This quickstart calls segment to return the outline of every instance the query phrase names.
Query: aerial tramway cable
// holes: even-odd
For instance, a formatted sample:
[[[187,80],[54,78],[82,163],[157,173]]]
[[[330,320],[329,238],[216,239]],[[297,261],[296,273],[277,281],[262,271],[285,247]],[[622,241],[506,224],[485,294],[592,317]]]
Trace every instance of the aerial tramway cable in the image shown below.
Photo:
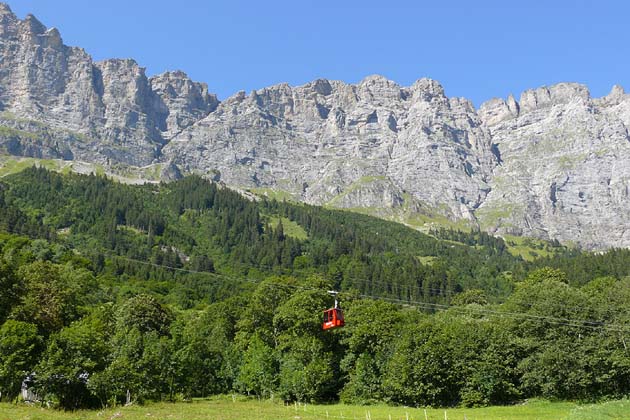
[[[468,306],[464,307],[413,300],[406,300],[363,294],[358,296],[365,299],[379,300],[423,309],[439,310],[443,311],[450,310],[454,310],[460,312],[473,312],[481,314],[486,314],[504,317],[519,318],[577,328],[586,328],[596,330],[600,330],[604,329],[615,332],[626,333],[630,333],[630,326],[616,324],[612,324],[601,321],[589,320],[579,320],[568,318],[562,318],[518,312],[514,312],[494,310],[482,307]],[[236,277],[204,271],[199,271],[163,265],[118,255],[111,253],[105,253],[109,256],[145,265],[186,273],[208,275],[222,279],[229,279],[256,284],[260,284],[259,280]],[[283,283],[266,283],[275,287],[285,287],[303,290],[317,291],[322,292],[322,288],[300,286]],[[564,308],[572,308],[565,305]],[[368,282],[363,280],[364,284]]]

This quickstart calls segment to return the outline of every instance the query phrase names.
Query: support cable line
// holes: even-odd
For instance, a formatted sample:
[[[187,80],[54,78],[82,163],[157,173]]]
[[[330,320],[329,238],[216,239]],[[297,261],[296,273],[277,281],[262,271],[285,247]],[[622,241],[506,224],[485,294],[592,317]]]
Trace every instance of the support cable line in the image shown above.
[[[109,256],[159,268],[164,268],[176,271],[195,274],[204,274],[233,280],[243,282],[243,281],[255,284],[259,284],[260,280],[236,277],[224,274],[219,274],[206,271],[199,271],[157,264],[111,253],[105,253]],[[419,305],[434,305],[425,309],[441,310],[438,306],[449,308],[457,308],[457,306],[436,303],[411,299],[404,299],[379,296],[367,294],[363,294],[364,297],[383,300],[387,299],[392,300],[392,303],[407,304],[414,302]],[[557,304],[556,306],[567,310],[570,312],[576,313],[581,308],[563,304]],[[441,297],[450,297],[443,293],[444,289],[426,288],[425,290],[440,292],[432,296]],[[520,300],[519,303],[530,308],[534,307],[538,302]],[[353,278],[354,283],[368,285],[373,282],[369,280]],[[598,320],[591,320],[587,321],[578,321],[581,322],[590,323],[593,325],[599,325],[606,322]],[[260,265],[253,268],[265,268],[274,269],[271,266]],[[604,313],[609,314],[613,313],[610,308],[604,308]],[[302,286],[290,285],[285,286],[290,287],[308,289]],[[422,287],[412,287],[415,289],[422,291]],[[280,282],[275,284],[282,285]],[[500,304],[505,302],[497,302]],[[378,282],[385,284],[385,282]]]
[[[605,321],[583,320],[556,317],[518,312],[495,310],[482,307],[476,307],[470,306],[464,307],[414,300],[405,300],[365,294],[359,294],[358,296],[365,299],[377,300],[424,309],[445,311],[448,310],[454,310],[460,312],[475,312],[481,314],[485,314],[530,320],[577,328],[586,328],[596,330],[604,329],[615,332],[626,333],[630,332],[630,326],[606,323]],[[219,278],[223,280],[227,279],[255,284],[261,284],[260,280],[243,278],[203,271],[192,270],[181,268],[168,266],[135,259],[123,256],[105,253],[113,257],[145,265],[186,273],[208,275]],[[322,292],[323,288],[301,286],[275,282],[268,284],[278,288],[283,287],[311,291],[317,291]]]
[[[204,271],[199,271],[175,267],[161,265],[147,261],[144,261],[108,252],[102,252],[105,254],[112,257],[123,259],[147,265],[151,265],[156,267],[172,269],[170,270],[198,274],[213,274],[219,276],[225,276],[225,275]],[[421,286],[400,286],[401,290],[408,291],[413,290],[420,293],[417,294],[422,296],[425,291],[435,292],[434,296],[449,297],[447,293],[442,289],[432,288],[425,288]],[[374,280],[366,280],[352,277],[348,279],[356,283],[367,285],[380,284],[394,288],[396,285],[382,281]],[[278,268],[267,265],[256,265],[254,266],[243,266],[246,268],[267,269],[271,271]]]
[[[516,312],[502,311],[483,308],[467,307],[463,307],[425,302],[413,302],[408,303],[404,300],[382,297],[376,297],[364,295],[360,297],[377,299],[405,305],[421,307],[439,310],[455,310],[461,312],[476,312],[482,314],[488,314],[518,318],[522,318],[552,323],[554,324],[582,328],[588,328],[598,330],[604,328],[617,332],[630,332],[630,326],[626,326],[615,324],[607,324],[602,321],[584,320],[580,320],[565,318],[561,318]]]

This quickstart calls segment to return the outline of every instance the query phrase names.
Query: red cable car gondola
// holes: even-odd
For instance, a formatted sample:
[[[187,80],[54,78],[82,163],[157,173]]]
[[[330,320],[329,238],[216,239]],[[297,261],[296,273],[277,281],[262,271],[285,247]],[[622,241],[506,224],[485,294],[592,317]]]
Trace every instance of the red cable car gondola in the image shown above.
[[[335,297],[334,307],[324,311],[324,317],[322,326],[323,330],[326,330],[339,327],[343,327],[345,324],[343,313],[343,310],[340,308],[336,297],[338,292],[332,291],[327,292],[331,294]]]

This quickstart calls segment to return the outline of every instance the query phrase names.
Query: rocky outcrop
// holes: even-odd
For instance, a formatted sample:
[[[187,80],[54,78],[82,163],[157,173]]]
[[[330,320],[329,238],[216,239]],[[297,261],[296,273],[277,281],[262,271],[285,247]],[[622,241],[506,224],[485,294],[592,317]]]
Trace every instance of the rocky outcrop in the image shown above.
[[[564,83],[552,87],[526,91],[521,96],[519,114],[497,119],[502,107],[496,100],[483,105],[480,113],[501,156],[501,163],[494,169],[491,184],[492,190],[475,214],[483,227],[493,232],[533,236],[577,243],[590,248],[603,248],[613,246],[630,246],[628,189],[630,185],[630,138],[628,134],[630,95],[625,95],[620,87],[615,87],[609,96],[599,99],[591,99],[586,86]]]
[[[283,84],[245,94],[241,92],[223,102],[207,117],[181,132],[163,150],[163,155],[186,171],[220,172],[222,181],[230,185],[252,188],[280,188],[293,194],[295,198],[311,203],[339,203],[346,207],[369,207],[374,205],[374,199],[361,199],[364,195],[356,195],[357,201],[349,201],[348,191],[364,178],[384,177],[397,187],[390,191],[403,191],[432,206],[441,207],[451,217],[471,217],[470,212],[482,202],[489,189],[487,182],[496,160],[491,150],[491,142],[471,104],[467,100],[447,98],[438,82],[423,78],[407,89],[379,76],[370,76],[355,86],[336,81],[318,80],[299,87],[293,87]],[[403,200],[400,196],[386,200],[391,203]]]
[[[215,94],[208,94],[208,86],[204,83],[192,82],[185,73],[179,71],[165,73],[150,78],[150,86],[152,90],[159,98],[153,108],[162,116],[160,128],[164,139],[169,140],[181,131],[215,110],[219,102]]]
[[[35,148],[43,148],[41,155],[63,157],[69,153],[59,155],[54,147],[70,151],[74,158],[103,163],[120,162],[133,165],[147,165],[157,160],[164,143],[178,131],[206,115],[217,105],[216,97],[208,94],[205,85],[193,82],[182,72],[167,73],[149,80],[144,71],[134,60],[107,60],[95,63],[83,49],[64,45],[58,31],[54,28],[48,29],[31,14],[21,21],[11,11],[7,5],[1,4],[0,12],[0,108],[3,112],[0,121],[5,126],[21,132],[25,129],[24,121],[32,121],[46,125],[55,139],[54,143],[35,142],[28,136],[11,136],[11,147],[7,145],[7,140],[0,141],[4,148],[28,153]]]
[[[492,99],[476,110],[466,98],[448,98],[439,82],[424,78],[405,88],[381,76],[369,76],[356,85],[321,79],[296,87],[282,84],[246,93],[241,91],[220,103],[204,84],[192,81],[182,71],[169,72],[148,78],[135,61],[114,59],[95,63],[83,49],[65,46],[56,28],[48,29],[31,15],[20,21],[6,5],[0,4],[0,150],[12,155],[87,161],[109,167],[150,165],[165,180],[176,179],[188,173],[198,173],[241,190],[281,190],[297,200],[399,217],[401,212],[431,212],[500,234],[527,235],[576,243],[588,248],[630,247],[630,165],[630,96],[616,85],[608,96],[593,99],[584,85],[565,83],[524,91],[519,98]]]

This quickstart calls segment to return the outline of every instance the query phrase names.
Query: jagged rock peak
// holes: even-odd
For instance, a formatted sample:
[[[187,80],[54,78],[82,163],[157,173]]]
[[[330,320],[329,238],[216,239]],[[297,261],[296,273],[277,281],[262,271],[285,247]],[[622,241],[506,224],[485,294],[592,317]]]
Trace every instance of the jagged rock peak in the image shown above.
[[[37,35],[44,34],[47,30],[46,26],[41,23],[34,15],[28,14],[24,20],[25,27],[30,33]]]
[[[428,101],[436,97],[445,98],[445,94],[443,86],[435,80],[428,78],[420,78],[408,89],[413,97],[421,100]]]
[[[619,85],[614,85],[611,90],[611,91],[608,96],[612,96],[616,97],[625,95],[625,91],[623,87]]]
[[[292,86],[285,82],[279,83],[259,89],[252,90],[249,94],[244,91],[237,92],[224,100],[225,104],[239,103],[246,100],[250,103],[257,103],[262,106],[270,102],[290,100],[295,97],[303,97],[339,95],[347,99],[348,95],[356,95],[358,100],[369,102],[386,103],[387,100],[405,100],[412,97],[417,100],[428,101],[436,97],[446,99],[444,89],[440,83],[432,79],[426,78],[417,80],[412,86],[404,87],[393,81],[381,75],[375,74],[366,77],[354,85],[342,81],[319,78],[302,85]],[[459,103],[472,104],[469,100],[462,98],[452,98]]]
[[[501,98],[492,98],[481,105],[478,111],[479,116],[485,125],[492,126],[507,119],[513,118],[513,116],[509,109],[505,100]]]
[[[208,92],[208,87],[206,83],[193,81],[186,73],[180,70],[174,71],[167,71],[161,74],[153,76],[149,79],[152,87],[158,94],[173,97],[181,95],[195,95],[207,103],[209,108],[216,108],[219,102],[217,96]]]
[[[135,60],[131,58],[112,58],[99,61],[94,63],[104,67],[126,69],[141,69],[143,73],[145,69],[139,66]]]
[[[618,104],[623,101],[626,96],[627,96],[623,87],[619,85],[614,85],[611,90],[609,94],[599,99],[603,104],[614,105]]]
[[[507,99],[506,103],[511,113],[515,115],[518,115],[520,111],[520,106],[518,102],[517,102],[512,94],[510,94]]]
[[[162,100],[156,107],[164,117],[164,124],[160,127],[164,137],[168,139],[187,127],[200,120],[218,107],[219,101],[216,95],[208,93],[208,84],[192,81],[185,72],[177,70],[163,73],[149,78],[150,89]]]
[[[519,104],[515,99],[511,93],[506,100],[499,98],[493,98],[483,103],[480,107],[478,111],[479,116],[485,125],[492,126],[503,121],[519,116],[520,108]]]
[[[521,95],[519,103],[522,111],[527,112],[555,105],[568,103],[576,99],[586,101],[590,99],[590,93],[588,89],[585,85],[577,83],[559,83],[548,87],[544,86],[536,89],[531,89],[524,91]]]
[[[47,29],[43,34],[39,35],[40,41],[44,46],[56,49],[58,50],[64,47],[63,41],[59,32],[57,28],[53,28]]]
[[[70,130],[87,141],[79,142],[60,133],[51,147],[30,138],[22,138],[14,149],[20,155],[57,158],[61,156],[96,162],[119,162],[142,166],[153,162],[159,155],[162,145],[180,131],[205,117],[219,103],[215,96],[207,93],[207,85],[191,81],[183,72],[172,72],[167,74],[166,90],[154,89],[146,75],[146,70],[133,59],[110,59],[96,62],[81,48],[64,46],[60,32],[55,28],[49,29],[32,15],[28,15],[22,20],[17,18],[6,4],[0,3],[0,108],[20,118],[12,122],[33,120],[57,129]]]
[[[181,70],[174,70],[172,71],[166,71],[158,75],[154,76],[155,77],[159,77],[175,79],[189,79],[188,74]]]
[[[390,87],[391,86],[399,87],[399,85],[393,81],[389,79],[384,76],[377,74],[373,74],[375,75],[370,75],[361,80],[358,85],[361,86],[369,85],[384,86]]]
[[[331,95],[333,88],[329,80],[320,78],[308,83],[303,86],[305,90],[311,90],[316,93],[325,96]]]
[[[287,83],[281,83],[272,86],[257,90],[252,90],[249,95],[246,96],[246,103],[263,108],[275,108],[291,102],[294,93],[294,89]]]
[[[288,83],[284,82],[256,90],[254,88],[250,94],[250,96],[256,97],[256,95],[267,96],[275,92],[278,92],[286,95],[292,93],[293,89]]]
[[[7,4],[0,3],[0,37],[8,33],[15,33],[17,30],[17,26],[19,22],[18,18],[13,13]]]
[[[226,106],[231,105],[236,105],[242,102],[247,98],[247,94],[244,90],[240,90],[231,96],[226,99],[222,101],[222,104]]]
[[[626,94],[624,88],[619,85],[614,85],[611,90],[607,95],[597,98],[592,99],[593,103],[597,105],[606,107],[615,106],[625,102],[630,99],[630,95]],[[626,119],[629,123],[630,120]],[[630,117],[630,114],[627,115]]]
[[[0,2],[0,16],[9,15],[15,16],[10,7],[8,4]]]
[[[401,87],[394,82],[380,75],[372,75],[363,79],[356,87],[359,98],[368,102],[374,102],[379,104],[388,103],[392,101],[398,101],[403,97]]]
[[[64,47],[62,39],[58,30],[54,27],[49,29],[43,24],[32,14],[28,14],[23,20],[19,20],[11,10],[9,6],[4,3],[0,3],[0,36],[8,34],[17,35],[29,44],[53,48],[58,50]]]

